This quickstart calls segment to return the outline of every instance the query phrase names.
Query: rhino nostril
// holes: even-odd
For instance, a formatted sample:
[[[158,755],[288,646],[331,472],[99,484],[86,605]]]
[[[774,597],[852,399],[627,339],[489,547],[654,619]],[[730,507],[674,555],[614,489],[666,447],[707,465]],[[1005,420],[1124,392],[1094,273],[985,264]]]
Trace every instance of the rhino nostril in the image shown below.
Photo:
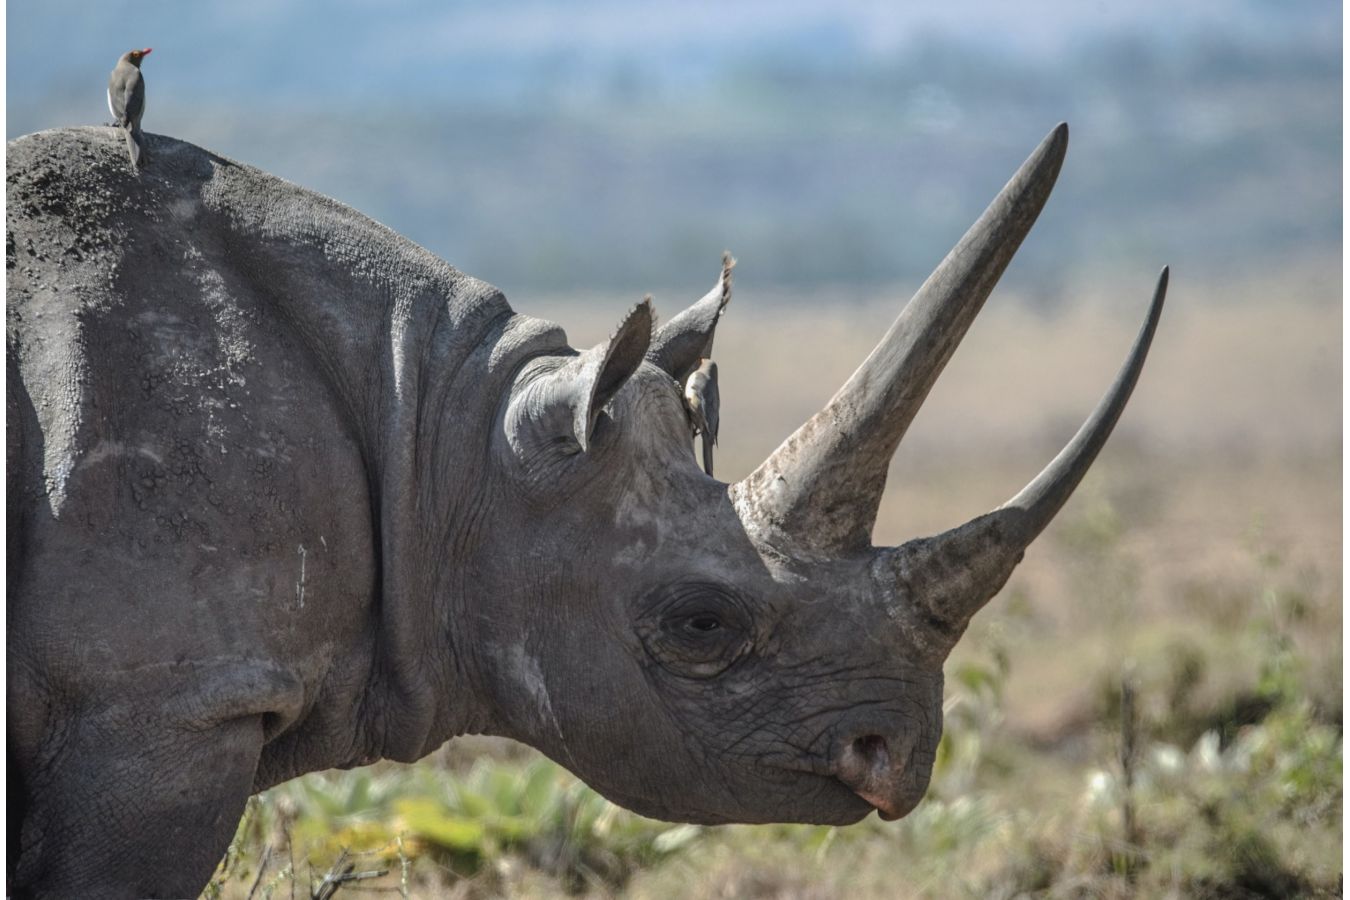
[[[889,768],[890,762],[886,739],[878,735],[866,735],[854,739],[851,746],[853,752],[863,764],[864,768],[873,772],[884,772]]]
[[[901,731],[888,738],[873,733],[842,739],[832,772],[839,781],[873,806],[884,821],[893,821],[909,813],[918,802],[929,778],[921,766],[914,766],[912,737]]]

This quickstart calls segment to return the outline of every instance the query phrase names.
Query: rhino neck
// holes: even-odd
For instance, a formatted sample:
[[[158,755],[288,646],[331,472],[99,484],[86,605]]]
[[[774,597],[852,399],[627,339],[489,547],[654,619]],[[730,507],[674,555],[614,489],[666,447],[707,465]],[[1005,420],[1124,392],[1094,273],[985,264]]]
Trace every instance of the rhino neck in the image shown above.
[[[227,250],[246,267],[251,285],[277,307],[327,376],[364,451],[380,559],[376,646],[368,700],[363,705],[375,755],[406,761],[418,759],[452,736],[485,727],[477,680],[454,643],[467,598],[476,594],[461,566],[491,503],[485,448],[501,395],[522,359],[566,345],[565,335],[553,324],[514,313],[500,291],[455,269],[422,248],[343,205],[253,169],[213,157],[189,145],[177,145],[210,158],[199,196],[204,209],[226,221]]]
[[[400,711],[384,726],[381,756],[413,762],[457,734],[486,731],[490,725],[483,681],[473,664],[477,654],[460,643],[475,600],[483,593],[468,564],[492,524],[491,510],[501,502],[501,482],[489,469],[491,456],[486,449],[502,398],[520,361],[566,343],[556,326],[528,316],[509,314],[490,318],[476,343],[462,357],[437,350],[454,337],[445,316],[428,325],[425,317],[413,317],[400,340],[405,358],[398,389],[392,383],[380,399],[383,417],[377,496],[382,570],[381,624],[375,679],[387,708]]]
[[[563,332],[548,323],[515,314],[501,293],[342,204],[184,142],[151,133],[144,136],[152,163],[138,176],[127,167],[122,134],[111,128],[78,127],[43,132],[11,142],[8,163],[13,226],[21,229],[27,214],[72,220],[52,227],[78,244],[60,263],[61,292],[41,291],[41,335],[57,342],[96,326],[116,335],[128,327],[123,309],[152,310],[166,320],[207,329],[242,379],[246,363],[293,368],[317,404],[334,407],[345,435],[361,454],[377,570],[369,610],[349,610],[372,621],[357,647],[338,648],[342,661],[362,670],[343,672],[335,689],[347,701],[352,685],[365,684],[347,708],[356,709],[354,753],[415,760],[457,732],[479,728],[482,692],[471,666],[455,645],[457,616],[477,590],[462,566],[491,505],[485,446],[501,397],[522,359],[565,346]],[[55,421],[43,426],[46,447],[37,478],[47,483],[54,514],[86,419],[93,421],[87,394],[68,397],[69,385],[84,385],[82,356],[60,353],[53,376],[29,380]],[[262,330],[273,332],[282,351],[253,361],[249,348]],[[18,268],[8,276],[12,292],[27,304],[35,294]],[[50,263],[30,259],[29,268],[49,278]],[[62,185],[52,200],[46,183]]]

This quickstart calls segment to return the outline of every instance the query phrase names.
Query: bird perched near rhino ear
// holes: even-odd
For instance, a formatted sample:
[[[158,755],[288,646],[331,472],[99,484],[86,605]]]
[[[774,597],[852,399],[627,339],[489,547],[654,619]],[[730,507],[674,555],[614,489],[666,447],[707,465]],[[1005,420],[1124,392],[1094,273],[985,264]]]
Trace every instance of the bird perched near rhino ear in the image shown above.
[[[124,130],[130,159],[133,167],[139,169],[142,150],[140,123],[145,107],[145,87],[140,68],[143,58],[152,52],[152,47],[138,50],[131,50],[121,56],[110,75],[107,93],[108,105],[116,126]]]
[[[703,467],[708,476],[713,477],[713,448],[717,442],[720,400],[716,363],[710,358],[715,333],[710,330],[698,366],[688,377],[684,385],[683,398],[696,436],[701,437],[701,444]],[[720,289],[717,316],[720,319],[731,299],[731,274],[736,262],[729,251],[724,251],[722,258],[722,269],[718,285]]]
[[[705,471],[712,476],[712,448],[717,439],[719,402],[716,364],[710,359],[716,326],[731,299],[731,273],[737,261],[728,252],[723,252],[720,278],[712,290],[689,308],[679,313],[655,333],[646,355],[647,360],[668,373],[678,385],[694,436],[702,435],[702,454]]]
[[[729,303],[731,295],[731,272],[737,261],[728,253],[724,253],[721,272],[717,284],[702,298],[676,315],[656,331],[647,353],[647,360],[665,371],[683,388],[689,376],[699,364],[700,360],[711,356],[712,340],[717,323]]]
[[[704,470],[709,476],[713,476],[713,447],[717,442],[720,402],[717,379],[717,365],[710,359],[704,358],[689,378],[685,386],[683,396],[685,406],[694,430],[694,435],[702,437],[702,455]]]

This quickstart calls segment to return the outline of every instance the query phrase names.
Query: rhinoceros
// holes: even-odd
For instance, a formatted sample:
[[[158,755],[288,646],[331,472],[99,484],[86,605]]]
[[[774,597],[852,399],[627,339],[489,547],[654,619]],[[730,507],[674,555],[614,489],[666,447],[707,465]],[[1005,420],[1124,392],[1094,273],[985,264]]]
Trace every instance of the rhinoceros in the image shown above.
[[[658,328],[649,301],[634,306],[604,344],[578,352],[557,325],[515,312],[500,292],[337,202],[179,140],[147,134],[152,164],[135,174],[113,129],[90,127],[41,132],[9,143],[7,248],[8,732],[10,889],[15,896],[168,897],[194,895],[212,874],[250,794],[312,770],[419,759],[458,734],[502,734],[536,747],[615,802],[649,817],[697,823],[854,823],[876,810],[887,821],[911,812],[926,789],[942,729],[943,659],[1077,485],[1115,424],[1140,373],[1161,309],[1168,274],[1164,268],[1141,332],[1113,386],[1060,456],[1005,505],[951,530],[891,548],[870,540],[891,457],[941,370],[1045,203],[1068,146],[1064,124],[1049,134],[920,289],[848,383],[746,478],[732,485],[710,478],[696,462],[678,378],[697,365],[725,305],[727,283]]]

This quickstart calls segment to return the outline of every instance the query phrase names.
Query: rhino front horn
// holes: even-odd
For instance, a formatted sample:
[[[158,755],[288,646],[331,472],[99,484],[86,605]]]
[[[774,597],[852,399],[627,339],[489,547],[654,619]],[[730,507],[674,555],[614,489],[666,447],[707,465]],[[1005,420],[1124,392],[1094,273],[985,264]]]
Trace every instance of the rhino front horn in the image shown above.
[[[971,228],[910,300],[879,344],[828,404],[794,433],[734,490],[741,519],[767,542],[798,554],[826,558],[867,552],[892,455],[940,373],[1048,199],[1065,155],[1069,129],[1062,123],[1045,138]]]

